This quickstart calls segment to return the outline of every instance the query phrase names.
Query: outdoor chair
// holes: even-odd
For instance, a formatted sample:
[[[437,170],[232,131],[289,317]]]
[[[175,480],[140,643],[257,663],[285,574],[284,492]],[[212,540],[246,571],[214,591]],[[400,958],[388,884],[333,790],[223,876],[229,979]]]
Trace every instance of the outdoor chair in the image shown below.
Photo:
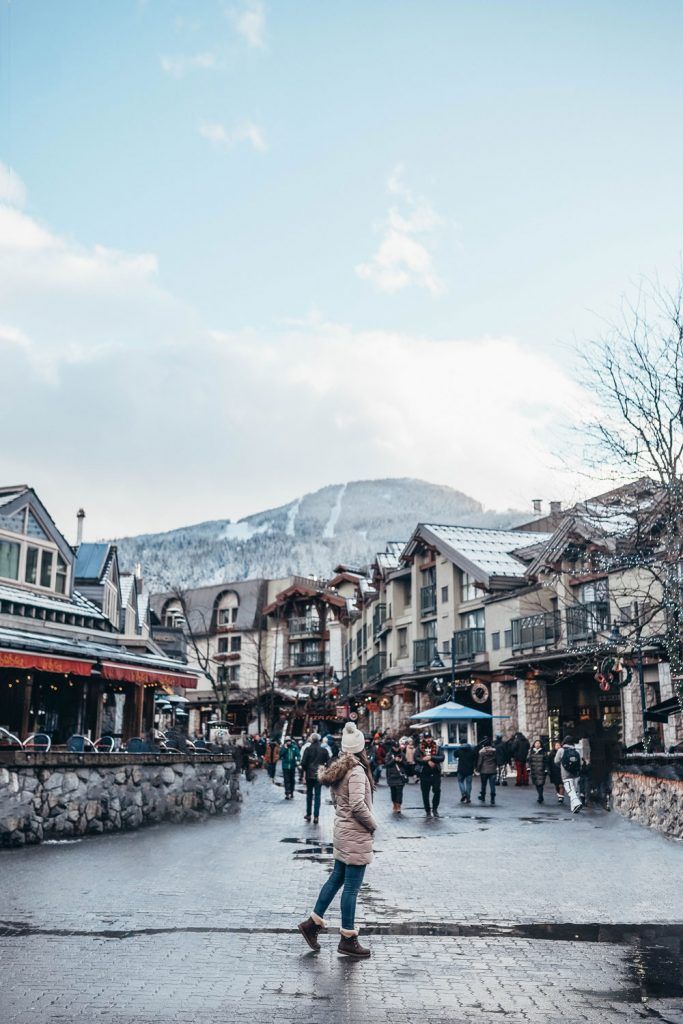
[[[36,733],[29,735],[23,744],[25,750],[42,752],[45,753],[49,752],[52,744],[50,736],[44,733]]]
[[[194,741],[194,746],[196,751],[210,751],[210,747],[206,740],[202,739],[198,739]]]
[[[143,753],[149,751],[149,745],[143,738],[135,737],[127,741],[125,749],[127,753]]]
[[[86,736],[79,734],[73,734],[67,741],[67,751],[74,753],[84,753],[89,750],[94,752],[96,749],[95,744]]]
[[[94,746],[99,753],[106,753],[113,752],[115,747],[115,741],[113,736],[101,736],[95,741]]]
[[[0,726],[0,748],[22,748],[21,740],[15,735],[8,730]]]

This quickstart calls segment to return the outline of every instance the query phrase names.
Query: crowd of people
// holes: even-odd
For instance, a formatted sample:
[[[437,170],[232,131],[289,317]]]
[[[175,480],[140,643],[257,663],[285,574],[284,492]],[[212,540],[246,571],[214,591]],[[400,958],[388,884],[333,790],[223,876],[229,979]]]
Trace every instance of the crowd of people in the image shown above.
[[[552,786],[558,805],[567,802],[572,812],[577,813],[590,801],[609,809],[610,774],[614,758],[613,744],[599,723],[592,738],[576,741],[569,735],[551,744],[546,736],[530,740],[520,731],[509,737],[485,737],[476,744],[449,745],[457,759],[456,770],[461,804],[471,805],[473,790],[477,801],[495,806],[498,787],[511,785],[536,789],[537,804],[544,804],[547,782]],[[438,818],[441,799],[441,785],[445,753],[429,728],[415,735],[394,736],[387,730],[367,737],[364,748],[374,786],[378,786],[384,773],[394,815],[401,815],[406,785],[419,785],[426,817]],[[276,781],[279,766],[284,787],[284,800],[293,800],[297,778],[305,786],[306,802],[305,821],[319,822],[321,795],[320,771],[340,755],[340,748],[333,735],[313,732],[299,744],[290,734],[276,740],[266,734],[254,736],[250,742],[254,759],[265,768],[272,781]]]

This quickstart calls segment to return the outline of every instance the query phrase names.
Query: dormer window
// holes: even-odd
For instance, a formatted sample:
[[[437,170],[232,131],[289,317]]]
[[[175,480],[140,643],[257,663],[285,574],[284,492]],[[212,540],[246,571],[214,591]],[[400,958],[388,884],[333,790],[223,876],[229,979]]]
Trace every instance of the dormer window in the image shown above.
[[[67,574],[67,567],[66,563],[62,557],[58,554],[57,559],[55,579],[55,589],[58,594],[66,594]]]
[[[0,539],[0,577],[17,581],[19,574],[20,545],[14,542]]]
[[[25,574],[25,581],[30,584],[37,584],[38,565],[40,552],[38,548],[28,546],[27,550]]]
[[[45,549],[42,550],[41,557],[40,586],[46,588],[51,588],[52,582],[53,552]]]

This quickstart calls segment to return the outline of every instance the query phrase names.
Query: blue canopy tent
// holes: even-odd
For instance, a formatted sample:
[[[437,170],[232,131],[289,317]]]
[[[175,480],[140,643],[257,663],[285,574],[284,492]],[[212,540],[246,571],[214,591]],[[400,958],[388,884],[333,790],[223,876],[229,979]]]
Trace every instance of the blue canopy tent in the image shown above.
[[[466,707],[454,701],[448,701],[438,706],[412,715],[411,720],[424,724],[433,723],[439,726],[441,745],[446,755],[444,766],[445,773],[457,771],[457,747],[466,742],[477,745],[476,725],[478,721],[508,718],[510,716],[495,716],[477,709]],[[462,727],[449,729],[449,723],[462,723]],[[414,728],[420,728],[418,723]]]

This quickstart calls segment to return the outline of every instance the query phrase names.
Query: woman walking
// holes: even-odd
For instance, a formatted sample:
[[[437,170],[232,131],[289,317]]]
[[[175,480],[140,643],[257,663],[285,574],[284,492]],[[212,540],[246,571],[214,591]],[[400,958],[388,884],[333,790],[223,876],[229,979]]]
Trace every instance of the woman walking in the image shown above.
[[[395,814],[401,814],[404,787],[407,781],[407,777],[404,773],[404,768],[403,753],[399,744],[394,744],[387,754],[385,764],[386,778],[387,784],[390,789],[392,801],[392,809]]]
[[[557,751],[561,749],[561,744],[557,740],[553,745],[553,750],[549,758],[549,772],[550,780],[555,789],[559,805],[564,803],[564,789],[562,781],[561,769],[560,765],[555,763],[555,756]]]
[[[324,915],[337,892],[343,887],[341,902],[342,926],[338,952],[355,958],[367,958],[372,952],[360,945],[355,924],[356,901],[366,867],[373,859],[373,836],[377,826],[373,815],[372,804],[373,783],[371,769],[365,750],[365,737],[352,722],[348,722],[342,734],[342,753],[336,760],[320,769],[319,776],[321,783],[330,787],[335,811],[333,842],[334,868],[322,888],[311,916],[297,927],[308,944],[315,952],[319,952],[318,933],[325,928]]]
[[[544,801],[544,789],[547,766],[547,756],[540,739],[537,739],[531,748],[528,757],[528,766],[532,784],[534,785],[537,791],[537,803],[542,804]]]

